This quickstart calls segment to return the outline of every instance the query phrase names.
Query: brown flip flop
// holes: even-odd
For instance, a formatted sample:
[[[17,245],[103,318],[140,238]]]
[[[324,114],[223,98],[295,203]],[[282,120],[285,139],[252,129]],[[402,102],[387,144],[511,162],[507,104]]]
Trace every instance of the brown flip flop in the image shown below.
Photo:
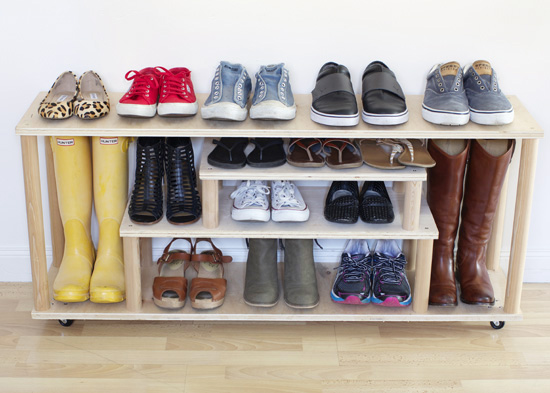
[[[288,149],[287,162],[291,165],[299,167],[321,167],[325,165],[325,158],[321,155],[322,151],[322,141],[317,138],[291,138]]]
[[[325,161],[330,168],[337,169],[355,168],[360,167],[363,163],[359,148],[355,142],[344,138],[328,138],[323,143],[323,150],[326,156]]]
[[[397,162],[395,158],[403,151],[403,147],[393,139],[362,139],[359,143],[363,161],[368,165],[380,169],[404,169],[405,166]]]
[[[418,139],[399,139],[397,140],[404,148],[403,152],[397,157],[397,161],[402,164],[408,166],[412,166],[428,168],[434,167],[436,163],[429,153],[425,144],[422,140]]]

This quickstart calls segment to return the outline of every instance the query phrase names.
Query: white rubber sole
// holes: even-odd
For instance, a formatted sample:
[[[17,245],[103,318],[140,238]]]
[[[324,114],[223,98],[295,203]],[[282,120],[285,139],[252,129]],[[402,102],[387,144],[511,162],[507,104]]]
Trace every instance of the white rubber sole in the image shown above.
[[[491,112],[475,111],[470,108],[470,120],[478,124],[487,125],[504,125],[513,122],[514,118],[514,110],[512,109],[506,112]]]
[[[352,115],[334,115],[324,114],[315,110],[316,109],[311,108],[311,119],[315,122],[325,125],[334,126],[356,126],[359,122],[359,113]]]
[[[256,221],[265,222],[269,221],[271,215],[269,210],[255,209],[251,208],[245,209],[240,209],[232,208],[231,215],[232,219],[238,221]]]
[[[265,101],[251,107],[250,112],[250,119],[276,120],[291,120],[295,118],[296,114],[296,106],[289,107],[278,101],[270,100],[269,101]]]
[[[303,222],[309,219],[310,212],[308,208],[304,210],[277,210],[273,209],[271,215],[272,220],[276,222]]]
[[[198,111],[198,102],[192,103],[159,103],[158,105],[157,112],[159,116],[190,116],[195,115]]]
[[[422,110],[422,117],[427,121],[435,124],[444,125],[450,125],[454,126],[463,125],[467,124],[470,118],[470,114],[469,111],[465,112],[449,112],[441,111],[427,107],[423,105]]]
[[[157,104],[149,105],[127,104],[123,104],[119,102],[116,106],[117,114],[121,116],[144,117],[154,117],[156,113],[157,109]]]
[[[376,125],[395,125],[402,124],[408,121],[409,117],[409,113],[407,108],[404,112],[396,114],[375,114],[362,111],[362,118],[365,123]]]
[[[236,121],[244,121],[247,116],[247,108],[241,108],[238,104],[226,102],[222,102],[206,106],[201,107],[201,114],[203,119],[229,120]]]

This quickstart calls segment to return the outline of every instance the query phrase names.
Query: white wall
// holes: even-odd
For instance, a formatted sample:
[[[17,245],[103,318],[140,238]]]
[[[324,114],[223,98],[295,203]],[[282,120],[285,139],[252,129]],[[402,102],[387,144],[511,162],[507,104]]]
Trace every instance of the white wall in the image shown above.
[[[430,0],[341,1],[247,1],[243,0],[181,1],[128,1],[96,0],[92,2],[3,1],[0,16],[1,70],[0,121],[3,137],[0,147],[0,180],[2,185],[0,211],[0,281],[30,281],[30,270],[19,138],[14,135],[15,126],[37,93],[48,89],[59,74],[68,69],[78,74],[91,68],[101,75],[109,91],[123,91],[130,85],[123,79],[127,70],[159,65],[167,67],[184,66],[191,68],[196,92],[208,92],[214,69],[220,60],[241,62],[253,75],[261,64],[285,62],[290,71],[294,93],[309,93],[313,87],[318,69],[327,61],[335,61],[349,66],[356,89],[360,87],[361,74],[366,65],[377,59],[384,61],[394,70],[406,94],[423,94],[426,73],[434,63],[456,60],[463,64],[479,59],[488,59],[498,72],[501,86],[506,93],[517,95],[544,129],[550,129],[550,120],[547,116],[550,56],[548,49],[550,3],[541,0],[459,1],[450,2]],[[548,151],[550,143],[546,138],[541,143],[528,249],[526,281],[550,281],[550,242],[547,222],[550,218],[545,196],[550,193],[550,182],[546,175],[550,162]],[[245,256],[242,241],[219,240],[223,250],[242,260]],[[325,253],[317,252],[318,258],[335,259],[342,243],[332,241]],[[512,223],[508,216],[506,238],[510,236]],[[510,242],[504,241],[503,256],[507,255]],[[155,242],[156,249],[162,247],[165,241]],[[48,256],[52,252],[47,234]],[[46,226],[49,226],[45,201]]]

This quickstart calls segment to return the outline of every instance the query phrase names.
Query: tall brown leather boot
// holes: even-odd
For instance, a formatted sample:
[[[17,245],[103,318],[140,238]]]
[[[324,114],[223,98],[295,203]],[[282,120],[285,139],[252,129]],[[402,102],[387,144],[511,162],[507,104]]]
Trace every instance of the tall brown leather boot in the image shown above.
[[[464,175],[470,146],[470,140],[430,140],[428,146],[429,153],[436,162],[436,166],[427,170],[427,200],[439,231],[439,238],[434,241],[433,249],[429,301],[429,305],[448,306],[457,306],[457,290],[454,269],[454,247],[459,224],[460,208],[463,192]]]
[[[471,146],[470,157],[466,178],[458,244],[457,261],[458,274],[461,290],[460,298],[462,302],[470,304],[491,305],[495,302],[494,294],[486,266],[486,251],[499,198],[502,187],[515,145],[515,140],[494,140],[492,141],[473,141]]]

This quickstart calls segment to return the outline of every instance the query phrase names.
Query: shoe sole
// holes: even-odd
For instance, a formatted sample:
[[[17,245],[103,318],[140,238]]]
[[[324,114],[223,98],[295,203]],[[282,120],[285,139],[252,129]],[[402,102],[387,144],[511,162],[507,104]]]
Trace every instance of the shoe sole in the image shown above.
[[[219,307],[223,305],[224,301],[224,298],[220,299],[222,300],[215,301],[208,299],[203,300],[201,299],[196,299],[195,301],[191,301],[191,304],[192,308],[197,309],[214,309]]]
[[[271,217],[274,222],[304,222],[308,220],[310,215],[310,211],[306,208],[305,210],[272,210]]]
[[[503,125],[512,123],[514,119],[514,110],[512,109],[508,111],[483,111],[475,110],[470,107],[470,120],[475,123],[485,125]]]
[[[269,221],[270,217],[270,210],[252,209],[239,209],[233,208],[231,212],[231,216],[233,220],[240,221],[256,221],[265,222]]]
[[[295,118],[296,114],[296,106],[289,107],[278,101],[271,100],[265,101],[251,107],[250,112],[250,118],[258,120],[291,120]]]
[[[122,302],[125,298],[123,291],[106,288],[102,289],[90,289],[90,301],[94,303],[117,303]]]
[[[338,296],[332,291],[331,292],[331,300],[336,303],[344,304],[359,305],[365,305],[367,304],[371,301],[370,297],[366,298],[362,300],[360,298],[358,295],[351,295],[345,298],[345,299]]]
[[[379,114],[369,113],[362,110],[362,118],[364,122],[369,124],[376,125],[397,125],[402,124],[408,121],[409,117],[409,113],[407,108],[404,112],[396,114]]]
[[[193,103],[159,103],[157,108],[157,112],[159,116],[175,117],[186,116],[191,116],[195,115],[198,111],[198,106],[197,101]]]
[[[312,305],[294,305],[287,302],[285,298],[285,304],[289,307],[296,309],[309,309],[314,308],[319,305],[319,301]]]
[[[352,115],[337,115],[325,114],[317,111],[313,108],[311,108],[311,120],[317,123],[330,126],[344,126],[348,127],[357,125],[359,122],[359,113]]]
[[[399,301],[397,298],[393,297],[389,297],[384,300],[377,299],[377,298],[373,296],[371,300],[373,304],[380,306],[389,307],[405,307],[411,304],[412,298],[411,294],[405,301]]]
[[[148,105],[126,104],[118,103],[116,106],[117,113],[119,116],[138,117],[145,117],[149,118],[155,116],[157,109],[157,104],[152,105]]]
[[[250,302],[243,298],[243,300],[247,305],[255,307],[259,307],[268,308],[273,307],[278,304],[278,300],[273,303],[256,303]]]
[[[212,120],[220,120],[243,121],[247,118],[247,108],[242,108],[238,105],[234,103],[227,102],[223,102],[201,107],[201,115],[203,119]]]
[[[427,121],[435,124],[444,125],[458,126],[467,124],[470,118],[470,114],[469,111],[465,112],[458,112],[444,111],[438,110],[428,107],[423,104],[422,111],[422,117]]]
[[[177,298],[171,299],[173,298],[162,298],[162,300],[156,299],[158,298],[153,298],[153,300],[154,304],[161,308],[166,309],[179,309],[184,307],[185,303],[185,299],[181,301]]]
[[[54,300],[65,303],[86,302],[89,298],[89,291],[84,292],[70,291],[54,291],[53,296]]]

